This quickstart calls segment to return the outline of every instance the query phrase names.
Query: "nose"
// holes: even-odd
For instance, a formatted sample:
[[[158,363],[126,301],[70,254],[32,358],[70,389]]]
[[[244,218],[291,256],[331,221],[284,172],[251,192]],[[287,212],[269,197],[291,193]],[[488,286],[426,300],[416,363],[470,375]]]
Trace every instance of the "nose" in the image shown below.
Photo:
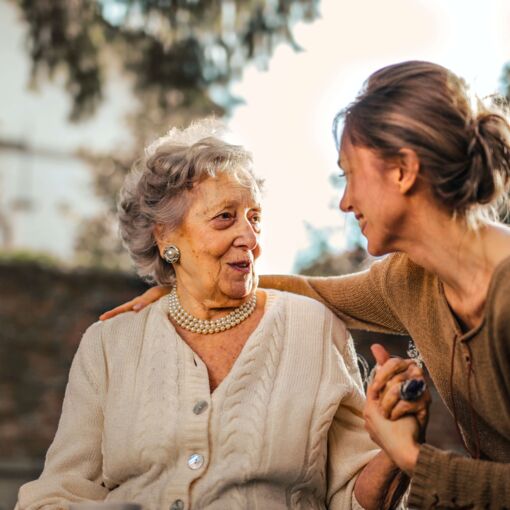
[[[258,245],[259,234],[254,228],[254,227],[247,217],[239,222],[239,226],[238,230],[237,235],[234,241],[234,246],[244,248],[248,250],[252,251],[256,249]]]
[[[343,191],[342,194],[339,204],[339,207],[341,211],[345,213],[352,212],[353,210],[352,204],[350,202],[350,198],[348,194],[348,187],[346,186]]]

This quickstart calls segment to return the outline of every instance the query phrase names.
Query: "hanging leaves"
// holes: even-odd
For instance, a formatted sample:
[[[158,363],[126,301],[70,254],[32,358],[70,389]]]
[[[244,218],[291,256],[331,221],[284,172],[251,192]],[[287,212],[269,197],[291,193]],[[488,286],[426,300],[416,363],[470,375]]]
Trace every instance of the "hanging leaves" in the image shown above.
[[[116,58],[133,80],[135,92],[143,99],[143,95],[156,96],[160,108],[192,107],[207,100],[210,86],[223,87],[222,101],[216,100],[215,109],[222,111],[231,107],[234,101],[228,92],[228,86],[233,79],[239,77],[247,63],[252,62],[264,67],[277,44],[285,42],[299,50],[290,30],[296,21],[311,21],[318,16],[318,0],[13,0],[17,3],[28,26],[28,48],[32,62],[32,81],[35,86],[42,77],[51,78],[61,71],[65,77],[65,86],[72,99],[71,119],[76,121],[93,115],[104,96],[103,89],[108,66],[112,58]]]

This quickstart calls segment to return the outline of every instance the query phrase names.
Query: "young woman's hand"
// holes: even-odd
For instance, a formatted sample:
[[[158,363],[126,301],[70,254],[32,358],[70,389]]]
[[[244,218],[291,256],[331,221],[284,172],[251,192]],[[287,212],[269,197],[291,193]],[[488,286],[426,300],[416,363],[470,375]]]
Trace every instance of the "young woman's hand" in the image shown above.
[[[141,295],[104,313],[100,316],[100,320],[106,320],[122,313],[130,311],[139,311],[148,305],[170,292],[171,287],[165,286],[156,286],[149,289]]]
[[[428,419],[428,410],[430,402],[430,395],[428,390],[417,400],[413,402],[402,400],[400,394],[400,387],[403,381],[410,379],[423,379],[423,371],[411,360],[406,360],[399,358],[391,358],[387,352],[382,346],[376,344],[371,348],[378,365],[375,377],[367,389],[367,402],[364,410],[365,426],[371,437],[407,475],[412,475],[417,459],[419,451],[419,443],[423,441]]]

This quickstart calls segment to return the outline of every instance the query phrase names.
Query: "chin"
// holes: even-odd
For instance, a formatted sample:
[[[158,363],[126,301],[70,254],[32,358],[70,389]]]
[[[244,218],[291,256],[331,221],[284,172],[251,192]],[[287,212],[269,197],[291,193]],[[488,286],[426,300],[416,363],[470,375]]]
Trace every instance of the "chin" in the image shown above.
[[[380,244],[368,240],[367,249],[367,251],[371,256],[378,257],[388,254],[390,250],[389,250]]]
[[[247,280],[230,282],[228,286],[228,290],[226,294],[233,299],[241,299],[245,298],[251,294],[256,290],[258,281],[258,277],[252,276],[252,277],[245,279]]]
[[[378,257],[384,255],[381,251],[376,248],[372,247],[369,244],[367,247],[367,253],[370,255],[374,257]]]

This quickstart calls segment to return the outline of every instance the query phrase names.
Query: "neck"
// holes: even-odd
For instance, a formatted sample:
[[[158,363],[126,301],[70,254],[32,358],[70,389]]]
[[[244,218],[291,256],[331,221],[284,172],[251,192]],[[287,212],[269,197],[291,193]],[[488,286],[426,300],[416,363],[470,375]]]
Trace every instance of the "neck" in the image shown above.
[[[177,293],[181,306],[191,315],[199,319],[210,320],[221,318],[247,302],[255,294],[255,289],[249,294],[241,298],[233,298],[223,294],[220,290],[216,289],[208,291],[203,291],[192,286],[188,286],[183,282],[177,281]]]
[[[408,233],[399,238],[395,251],[405,252],[413,261],[439,277],[443,284],[447,293],[459,301],[468,301],[479,294],[485,296],[494,268],[505,258],[510,255],[510,229],[493,223],[485,223],[475,230],[469,227],[464,219],[454,219],[441,211],[425,211],[421,217],[416,218],[415,224],[408,228]]]

